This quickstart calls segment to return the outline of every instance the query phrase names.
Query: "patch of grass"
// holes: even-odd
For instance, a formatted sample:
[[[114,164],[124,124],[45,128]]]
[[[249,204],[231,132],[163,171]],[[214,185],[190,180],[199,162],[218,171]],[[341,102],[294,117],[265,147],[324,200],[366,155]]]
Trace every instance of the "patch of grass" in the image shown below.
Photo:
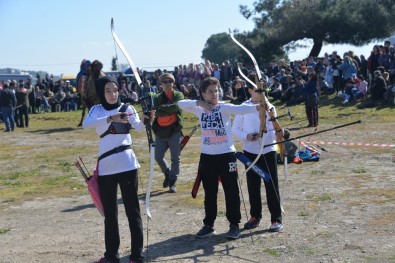
[[[325,171],[321,170],[312,170],[310,173],[313,175],[324,175],[325,173]]]
[[[270,248],[265,248],[264,251],[264,253],[266,253],[272,256],[278,257],[282,255],[281,254],[278,250]]]
[[[307,247],[303,250],[305,254],[310,255],[314,255],[316,252],[317,251],[313,248],[311,247]]]
[[[362,173],[366,173],[367,171],[365,168],[361,167],[359,168],[353,169],[352,172],[354,173],[361,174]]]
[[[333,234],[330,230],[323,230],[319,232],[316,234],[316,237],[323,236],[329,236]]]
[[[315,204],[310,204],[305,207],[310,210],[314,210],[318,209],[318,206]]]
[[[326,193],[323,194],[314,198],[314,200],[319,202],[328,201],[332,200],[332,196],[330,194]]]
[[[363,189],[351,189],[343,192],[343,196],[355,197],[358,196],[364,196],[364,198],[359,201],[355,200],[349,202],[350,205],[359,205],[364,204],[367,202],[379,204],[391,203],[395,202],[395,189],[370,188],[367,188]]]
[[[305,211],[300,211],[299,213],[298,211],[298,216],[304,217],[308,217],[309,216],[309,212]]]
[[[6,203],[12,203],[16,201],[16,199],[11,197],[12,198],[4,199],[3,202]]]
[[[217,217],[225,217],[226,216],[226,212],[221,210],[220,209],[217,213]]]
[[[0,228],[0,234],[4,234],[8,232],[9,231],[11,230],[8,228]]]
[[[70,172],[72,167],[74,168],[74,164],[70,163],[71,162],[62,161],[58,163],[58,167],[64,172]]]
[[[330,194],[326,193],[323,194],[318,196],[312,195],[308,195],[306,196],[309,200],[317,202],[326,201],[332,200],[332,198]]]
[[[14,173],[2,175],[0,178],[0,186],[4,183],[8,181],[13,180],[21,179],[29,177],[34,177],[38,175],[38,171],[36,170],[31,170],[29,171],[22,171],[20,172],[18,171]]]

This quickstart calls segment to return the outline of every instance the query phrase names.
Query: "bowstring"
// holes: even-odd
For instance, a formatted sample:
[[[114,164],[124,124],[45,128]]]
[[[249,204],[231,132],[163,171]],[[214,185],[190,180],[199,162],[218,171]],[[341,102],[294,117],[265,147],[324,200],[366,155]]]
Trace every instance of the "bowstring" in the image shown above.
[[[115,54],[115,59],[117,68],[120,69],[120,66],[117,53],[117,47],[114,37],[113,39]]]

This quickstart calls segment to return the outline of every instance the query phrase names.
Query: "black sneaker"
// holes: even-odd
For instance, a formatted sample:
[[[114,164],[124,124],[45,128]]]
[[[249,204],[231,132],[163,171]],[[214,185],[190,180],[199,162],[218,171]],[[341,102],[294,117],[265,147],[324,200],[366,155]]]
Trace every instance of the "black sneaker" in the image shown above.
[[[260,220],[258,220],[254,217],[251,217],[249,221],[248,222],[244,224],[244,229],[250,230],[248,229],[253,229],[259,226],[260,222]]]
[[[231,224],[228,232],[227,237],[229,239],[238,239],[240,236],[240,232],[239,227],[240,226]]]
[[[204,225],[203,227],[196,235],[197,238],[202,238],[209,237],[216,234],[215,230],[210,226]]]
[[[165,188],[169,187],[169,181],[170,173],[169,175],[170,171],[168,169],[164,174],[165,178],[163,182],[163,188]]]

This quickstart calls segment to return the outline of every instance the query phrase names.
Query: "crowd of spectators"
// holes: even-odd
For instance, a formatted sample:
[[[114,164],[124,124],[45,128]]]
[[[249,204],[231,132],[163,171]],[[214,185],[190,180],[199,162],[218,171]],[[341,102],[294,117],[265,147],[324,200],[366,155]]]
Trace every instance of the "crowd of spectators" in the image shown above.
[[[344,105],[360,100],[368,100],[371,105],[384,102],[394,105],[395,83],[395,48],[389,41],[385,41],[383,45],[374,45],[370,54],[366,57],[362,54],[358,56],[351,51],[339,55],[336,51],[318,58],[310,57],[305,59],[287,62],[283,59],[271,61],[266,67],[261,69],[266,88],[266,93],[271,101],[281,101],[288,106],[303,103],[305,99],[305,85],[310,74],[316,74],[318,81],[317,85],[320,95],[336,94]],[[0,83],[0,89],[5,85],[12,87],[15,94],[19,94],[16,106],[17,112],[16,120],[19,126],[28,126],[27,114],[32,113],[77,110],[81,104],[81,99],[75,87],[71,86],[69,81],[64,82],[61,80],[53,81],[53,75],[48,75],[44,78],[37,77],[37,83],[33,86],[30,80],[25,83],[12,80]],[[233,65],[227,60],[220,64],[213,63],[207,60],[203,63],[176,66],[171,72],[174,76],[176,88],[183,93],[186,98],[196,99],[200,97],[199,87],[202,80],[210,76],[217,78],[220,83],[220,99],[230,101],[238,105],[249,98],[248,87],[249,83],[243,80],[237,68],[242,68],[243,75],[247,75],[255,70],[252,66],[245,66],[240,63]],[[139,102],[139,99],[161,91],[159,76],[169,71],[159,69],[153,72],[139,71],[143,82],[140,87],[122,73],[118,78],[121,89],[120,94],[122,102],[134,104]]]
[[[304,88],[310,74],[317,75],[317,84],[320,96],[334,94],[345,105],[364,99],[373,105],[382,102],[394,103],[395,69],[395,49],[388,40],[382,45],[374,45],[370,55],[366,57],[362,54],[358,56],[352,50],[339,55],[335,50],[330,54],[326,53],[320,58],[309,57],[305,59],[287,62],[283,59],[270,61],[269,65],[261,70],[266,87],[266,92],[271,101],[281,101],[288,106],[303,103],[305,99],[305,92]],[[203,63],[176,66],[171,72],[176,78],[176,88],[183,93],[186,98],[194,99],[200,97],[199,87],[202,80],[209,76],[217,78],[220,82],[220,93],[221,99],[230,101],[235,104],[239,104],[248,99],[249,95],[247,89],[248,82],[244,81],[238,70],[238,66],[242,67],[242,72],[247,75],[255,70],[252,66],[237,65],[233,65],[227,60],[220,65],[207,60]],[[159,69],[151,74],[140,70],[140,75],[143,80],[143,86],[136,88],[135,84],[129,82],[129,88],[125,89],[129,102],[136,103],[139,97],[147,96],[148,92],[160,92],[159,76],[168,71]]]

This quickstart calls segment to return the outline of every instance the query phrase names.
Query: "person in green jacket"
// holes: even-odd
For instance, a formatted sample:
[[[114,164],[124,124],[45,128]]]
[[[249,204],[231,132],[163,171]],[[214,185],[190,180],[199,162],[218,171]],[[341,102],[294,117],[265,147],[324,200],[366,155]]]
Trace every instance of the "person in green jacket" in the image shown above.
[[[164,73],[159,78],[162,89],[160,93],[153,95],[153,106],[156,111],[155,118],[152,125],[152,129],[155,135],[155,159],[165,177],[163,183],[163,188],[169,187],[169,193],[176,193],[176,183],[180,170],[180,139],[182,134],[183,122],[182,110],[178,107],[177,102],[184,99],[184,94],[174,89],[175,83],[175,79],[173,75],[169,73]],[[165,159],[165,152],[170,149],[171,163],[170,167]]]

